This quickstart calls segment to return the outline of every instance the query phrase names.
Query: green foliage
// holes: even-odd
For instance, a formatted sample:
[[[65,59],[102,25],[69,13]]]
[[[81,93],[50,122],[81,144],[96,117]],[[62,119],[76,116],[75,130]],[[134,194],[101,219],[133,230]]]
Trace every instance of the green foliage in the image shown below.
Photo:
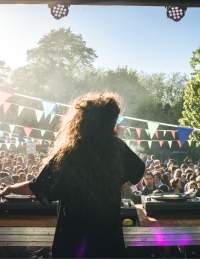
[[[116,70],[96,70],[93,66],[93,62],[96,57],[95,51],[87,46],[81,35],[74,34],[68,29],[60,29],[52,31],[40,39],[36,47],[27,52],[27,65],[14,71],[12,78],[14,87],[26,94],[40,97],[59,102],[67,103],[76,97],[89,91],[100,91],[107,90],[117,92],[123,97],[124,101],[123,112],[127,115],[146,119],[172,123],[176,123],[181,114],[183,90],[187,76],[176,73],[169,76],[163,73],[149,74],[143,74],[131,69],[118,67]],[[169,104],[169,111],[165,111],[165,104]]]
[[[0,60],[0,86],[5,86],[5,83],[6,85],[9,79],[10,72],[10,68],[8,66],[7,67],[5,62]]]
[[[185,83],[187,79],[186,75],[183,75],[179,73],[174,73],[170,75],[166,75],[165,73],[155,73],[150,75],[146,74],[142,74],[141,77],[141,82],[149,93],[157,103],[167,104],[167,103],[171,105],[172,106],[181,101],[183,95]]]
[[[35,48],[32,49],[27,52],[27,65],[17,70],[13,73],[13,84],[22,91],[31,94],[38,93],[42,96],[45,96],[55,100],[60,99],[60,95],[64,97],[69,96],[70,89],[74,79],[79,76],[87,70],[92,68],[92,64],[95,58],[97,57],[94,50],[86,46],[86,42],[83,40],[81,35],[73,34],[70,29],[61,29],[57,30],[53,30],[48,34],[42,37]]]
[[[196,71],[195,75],[192,77],[190,81],[188,81],[187,86],[184,93],[184,99],[182,117],[180,120],[181,125],[190,126],[194,128],[199,128],[200,130],[200,71],[198,72]],[[200,142],[200,133],[199,131],[195,131],[192,135],[192,138],[199,146]]]
[[[194,72],[192,73],[194,74],[199,72],[200,70],[200,48],[199,48],[193,52],[193,55],[190,62],[192,68]]]

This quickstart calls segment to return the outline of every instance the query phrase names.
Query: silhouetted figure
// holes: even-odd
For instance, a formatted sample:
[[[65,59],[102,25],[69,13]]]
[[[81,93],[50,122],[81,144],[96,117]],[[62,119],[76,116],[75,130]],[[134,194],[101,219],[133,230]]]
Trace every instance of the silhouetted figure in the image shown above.
[[[122,229],[120,219],[120,195],[121,187],[125,182],[130,181],[135,184],[142,178],[144,171],[144,164],[132,150],[121,140],[113,132],[120,110],[116,95],[109,93],[103,94],[89,94],[75,100],[72,110],[63,119],[55,146],[51,151],[42,171],[38,177],[30,182],[24,183],[23,187],[12,186],[12,191],[17,189],[20,194],[20,188],[26,189],[26,193],[34,193],[39,200],[44,204],[48,203],[55,200],[59,200],[59,209],[58,218],[52,250],[52,254],[54,258],[79,257],[124,257],[124,243]]]

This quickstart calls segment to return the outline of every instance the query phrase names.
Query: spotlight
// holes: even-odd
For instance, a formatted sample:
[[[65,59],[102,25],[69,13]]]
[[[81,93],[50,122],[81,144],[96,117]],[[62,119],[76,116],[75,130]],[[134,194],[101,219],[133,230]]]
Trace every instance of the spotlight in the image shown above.
[[[69,6],[69,5],[68,1],[66,1],[62,0],[64,1],[59,1],[49,4],[49,8],[50,6],[52,16],[56,19],[60,19],[68,15],[69,9],[68,10]]]
[[[181,20],[184,16],[187,9],[187,7],[179,6],[169,6],[165,7],[167,8],[167,17],[177,22],[177,21]]]

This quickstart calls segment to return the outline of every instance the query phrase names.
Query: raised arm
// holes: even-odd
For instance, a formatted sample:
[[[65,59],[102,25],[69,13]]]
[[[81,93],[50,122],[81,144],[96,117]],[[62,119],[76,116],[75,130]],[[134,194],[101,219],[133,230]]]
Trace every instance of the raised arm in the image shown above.
[[[11,193],[25,195],[31,195],[33,194],[29,186],[29,181],[25,181],[25,182],[18,183],[11,185],[7,186],[1,191],[0,192],[0,197],[7,195]]]

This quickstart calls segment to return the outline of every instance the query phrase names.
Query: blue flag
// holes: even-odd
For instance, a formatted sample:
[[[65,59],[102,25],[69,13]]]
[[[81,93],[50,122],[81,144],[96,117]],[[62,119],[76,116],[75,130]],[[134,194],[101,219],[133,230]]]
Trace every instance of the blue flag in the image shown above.
[[[180,141],[182,145],[188,140],[189,136],[193,131],[195,129],[191,128],[179,127],[177,129],[178,136]]]

